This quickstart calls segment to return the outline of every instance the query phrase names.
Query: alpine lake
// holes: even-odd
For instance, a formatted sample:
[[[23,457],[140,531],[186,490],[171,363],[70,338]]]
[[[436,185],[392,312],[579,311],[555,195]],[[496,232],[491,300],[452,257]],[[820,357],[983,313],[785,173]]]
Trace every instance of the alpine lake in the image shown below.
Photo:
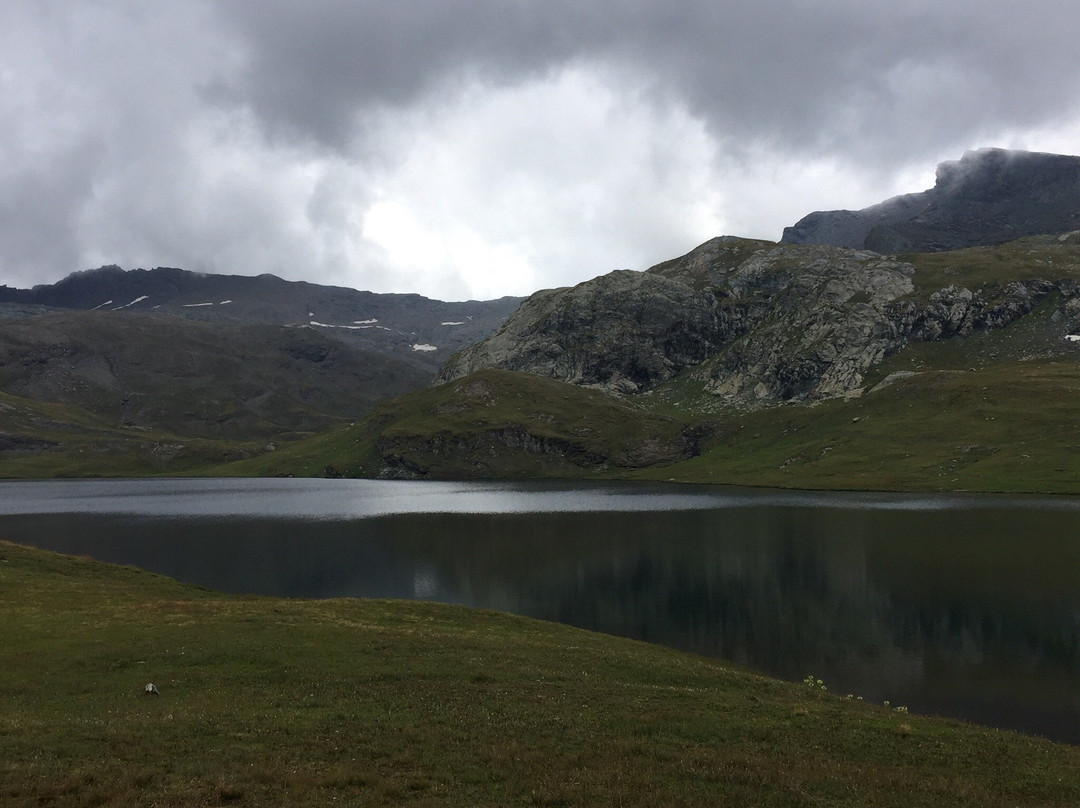
[[[821,679],[831,692],[1080,744],[1080,499],[1018,496],[825,493],[655,484],[487,483],[285,479],[15,481],[0,483],[0,538],[39,547],[134,566],[221,591],[303,598],[355,597],[429,599],[521,614],[722,658],[788,680]]]

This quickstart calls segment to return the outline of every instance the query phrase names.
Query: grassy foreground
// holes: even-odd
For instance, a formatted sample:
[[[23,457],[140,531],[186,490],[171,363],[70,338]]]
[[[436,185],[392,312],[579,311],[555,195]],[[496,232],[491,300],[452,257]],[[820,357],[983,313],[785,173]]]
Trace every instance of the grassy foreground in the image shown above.
[[[747,673],[718,662],[548,623],[427,603],[337,600],[305,601],[222,596],[152,574],[0,543],[0,805],[57,805],[523,805],[904,805],[1080,805],[1080,750],[1009,733],[918,717]],[[151,680],[161,691],[157,697],[141,693]]]

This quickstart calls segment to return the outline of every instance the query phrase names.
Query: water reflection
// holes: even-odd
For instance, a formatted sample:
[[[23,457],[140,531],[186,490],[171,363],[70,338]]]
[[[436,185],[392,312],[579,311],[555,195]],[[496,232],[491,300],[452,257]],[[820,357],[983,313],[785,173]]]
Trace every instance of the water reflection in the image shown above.
[[[983,499],[974,507],[887,507],[838,499],[824,505],[750,497],[739,504],[681,510],[595,512],[552,507],[527,513],[400,513],[390,516],[324,519],[223,515],[175,517],[97,513],[22,514],[0,518],[0,534],[9,539],[143,567],[220,590],[306,597],[353,596],[435,599],[519,613],[713,655],[797,681],[810,673],[826,680],[832,690],[910,706],[913,711],[938,712],[1080,743],[1080,541],[1080,512],[1073,507],[1030,508]],[[525,498],[577,497],[574,491],[530,491]],[[481,495],[497,498],[498,487],[489,487]]]

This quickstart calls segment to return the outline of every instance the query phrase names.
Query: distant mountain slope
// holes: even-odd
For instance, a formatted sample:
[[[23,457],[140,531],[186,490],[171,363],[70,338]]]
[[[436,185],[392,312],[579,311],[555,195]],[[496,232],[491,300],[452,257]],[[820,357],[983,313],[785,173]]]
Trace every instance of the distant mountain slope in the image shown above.
[[[860,393],[876,365],[912,342],[941,340],[1010,325],[1047,301],[1057,311],[1053,327],[1030,351],[1043,356],[1073,349],[1066,337],[1080,331],[1080,238],[1038,237],[995,248],[943,254],[920,272],[915,256],[910,263],[868,251],[824,246],[790,245],[726,237],[709,241],[688,254],[640,273],[620,270],[567,289],[541,291],[526,300],[497,333],[451,357],[438,376],[446,382],[488,367],[517,370],[620,393],[644,393],[681,376],[702,385],[716,403],[749,409]]]
[[[114,265],[75,273],[54,284],[23,290],[0,286],[0,304],[11,304],[102,311],[168,314],[206,322],[257,323],[317,329],[338,340],[402,358],[433,372],[452,352],[493,332],[521,300],[509,297],[491,301],[441,302],[413,294],[382,294],[301,282],[290,282],[271,275],[252,277],[196,273],[176,268],[125,271]]]
[[[899,253],[952,250],[974,246],[1002,244],[1026,235],[1055,234],[1080,229],[1080,157],[998,149],[984,149],[966,153],[959,161],[945,162],[938,167],[935,187],[924,192],[899,196],[858,211],[844,210],[813,212],[783,231],[782,244],[818,244],[869,249],[884,253]]]
[[[67,405],[127,429],[165,431],[179,436],[241,440],[270,437],[285,432],[321,430],[363,414],[378,401],[424,386],[429,376],[425,370],[366,349],[333,340],[321,331],[255,324],[207,323],[121,311],[72,311],[0,321],[0,391],[28,400]]]

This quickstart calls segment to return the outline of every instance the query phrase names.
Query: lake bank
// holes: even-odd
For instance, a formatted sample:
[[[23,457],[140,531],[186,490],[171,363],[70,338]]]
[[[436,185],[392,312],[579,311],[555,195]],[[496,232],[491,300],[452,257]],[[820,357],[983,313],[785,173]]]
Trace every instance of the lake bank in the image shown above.
[[[324,805],[338,798],[356,805],[658,805],[770,804],[779,805],[1072,805],[1080,801],[1080,750],[1024,736],[924,718],[759,676],[712,660],[544,622],[438,604],[347,600],[312,601],[223,596],[142,572],[2,543],[0,547],[0,609],[6,637],[0,673],[6,708],[0,718],[8,754],[1,793],[7,805],[112,803]],[[159,686],[160,697],[141,695],[150,680]]]
[[[837,690],[907,705],[917,712],[955,717],[1074,743],[1080,742],[1080,594],[1080,502],[1055,498],[844,494],[632,484],[463,483],[333,480],[137,480],[0,483],[0,536],[39,547],[143,568],[218,591],[302,598],[364,597],[437,601],[549,620],[722,659],[794,682],[812,674]]]

